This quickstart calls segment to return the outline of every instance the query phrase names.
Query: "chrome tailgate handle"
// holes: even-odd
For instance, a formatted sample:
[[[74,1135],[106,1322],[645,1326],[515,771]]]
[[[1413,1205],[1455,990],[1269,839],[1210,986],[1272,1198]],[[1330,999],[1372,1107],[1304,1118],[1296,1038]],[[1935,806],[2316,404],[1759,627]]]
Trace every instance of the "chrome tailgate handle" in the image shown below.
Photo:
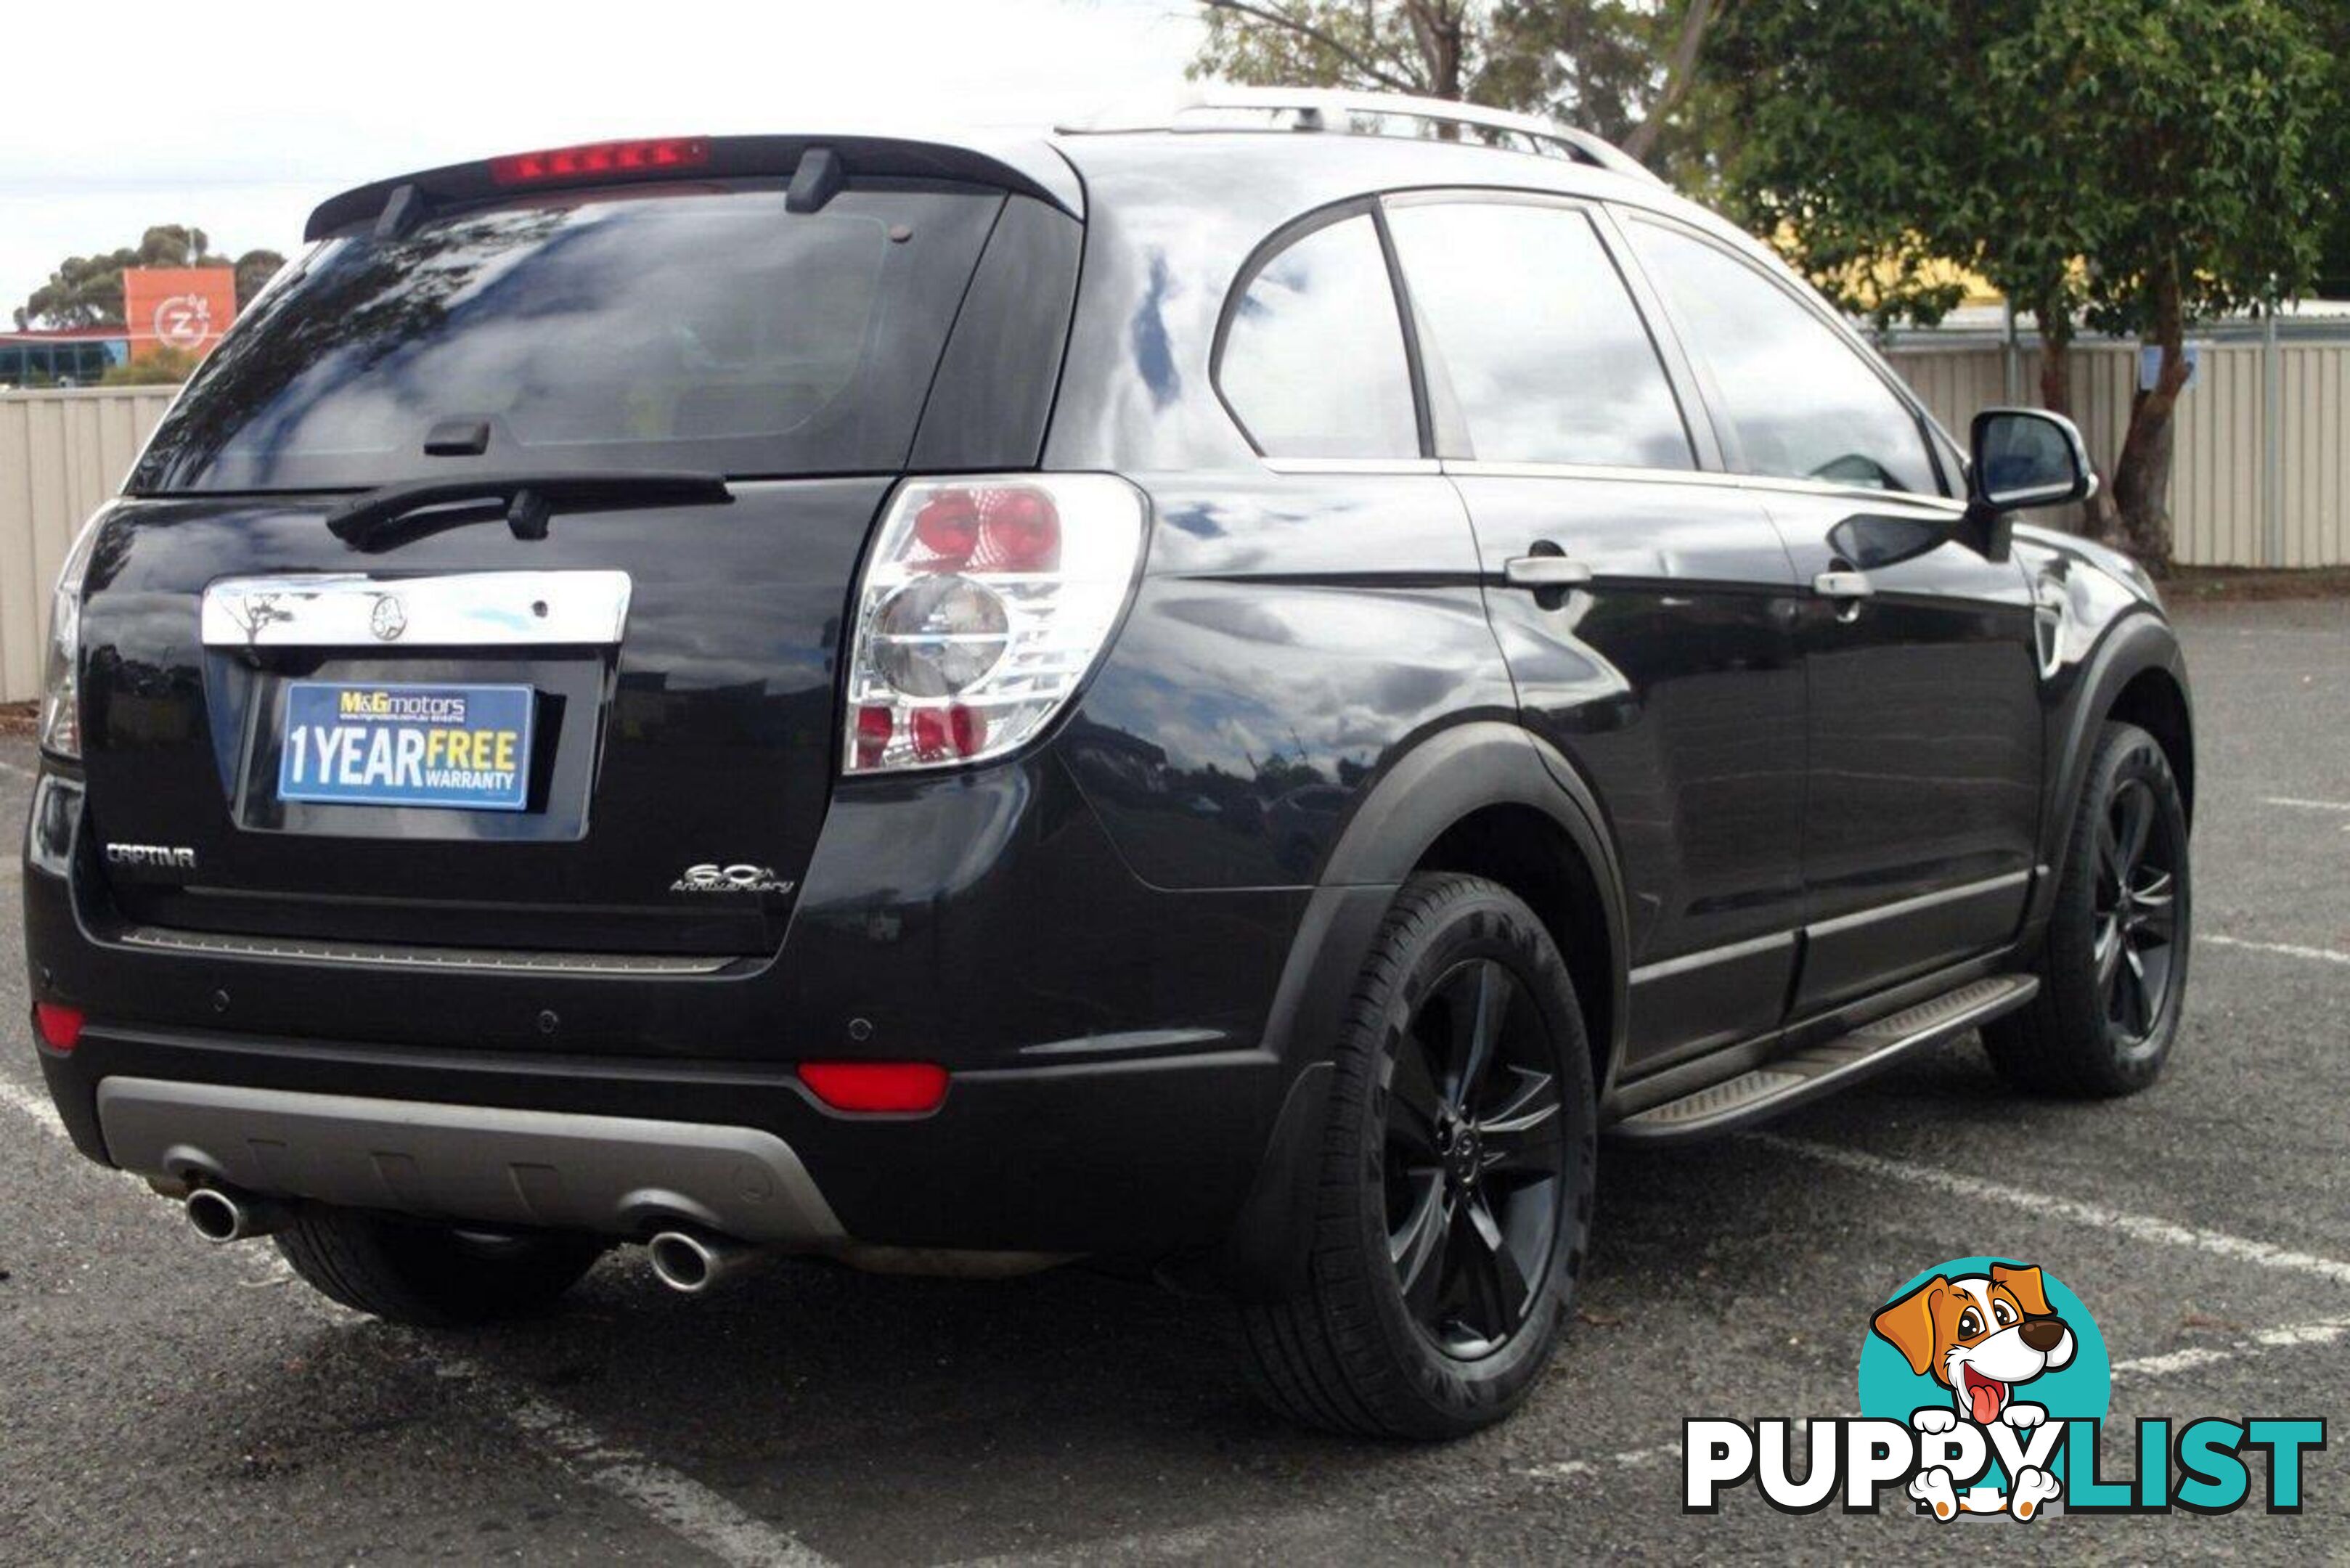
[[[319,574],[223,579],[205,589],[201,610],[202,640],[206,647],[258,648],[615,646],[622,640],[632,586],[629,573],[616,570],[483,572],[436,576],[377,578],[362,574]]]
[[[1536,554],[1512,557],[1504,565],[1504,577],[1511,586],[1533,588],[1554,588],[1586,585],[1593,580],[1593,570],[1588,565],[1560,555]]]

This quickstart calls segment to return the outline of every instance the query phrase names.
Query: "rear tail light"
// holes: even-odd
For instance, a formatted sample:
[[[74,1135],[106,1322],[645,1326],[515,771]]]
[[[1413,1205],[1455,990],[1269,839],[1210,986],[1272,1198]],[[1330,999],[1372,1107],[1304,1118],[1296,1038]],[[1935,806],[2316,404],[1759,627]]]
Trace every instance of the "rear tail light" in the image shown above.
[[[706,136],[620,140],[534,151],[491,159],[488,169],[493,182],[502,185],[537,184],[607,180],[618,176],[662,173],[707,166],[712,150]]]
[[[810,1063],[801,1064],[799,1076],[825,1105],[837,1110],[866,1113],[920,1113],[934,1109],[945,1097],[950,1075],[943,1067],[925,1063]]]
[[[895,495],[859,586],[850,670],[844,771],[858,774],[956,765],[1006,754],[1036,734],[1066,703],[1097,659],[1130,594],[1142,553],[1145,513],[1140,493],[1115,476],[1078,474],[908,481]]]
[[[97,535],[108,513],[103,508],[86,524],[68,552],[53,590],[39,743],[54,754],[77,761],[81,754],[78,676],[79,647],[79,623],[86,575]]]
[[[78,1044],[87,1018],[81,1010],[56,1002],[37,1002],[34,1011],[36,1030],[43,1043],[52,1049],[61,1053],[72,1051]]]

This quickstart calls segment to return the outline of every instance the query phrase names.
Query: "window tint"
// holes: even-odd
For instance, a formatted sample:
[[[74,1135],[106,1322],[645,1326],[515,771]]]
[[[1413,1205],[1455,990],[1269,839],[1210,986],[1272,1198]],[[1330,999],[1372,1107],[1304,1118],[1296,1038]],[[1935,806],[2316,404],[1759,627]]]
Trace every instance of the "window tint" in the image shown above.
[[[1918,422],[1911,412],[1856,351],[1800,302],[1750,265],[1703,241],[1650,223],[1628,224],[1642,259],[1673,307],[1693,357],[1708,368],[1742,449],[1745,472],[1932,494],[1940,490]]]
[[[1694,456],[1670,387],[1648,332],[1589,219],[1579,211],[1523,204],[1445,202],[1399,206],[1389,213],[1389,226],[1426,335],[1431,381],[1440,369],[1466,423],[1476,459],[1690,469]]]
[[[1398,310],[1376,229],[1369,216],[1355,216],[1313,231],[1266,262],[1250,281],[1230,320],[1217,381],[1236,416],[1268,457],[1417,458],[1419,448],[1409,377]]]
[[[902,463],[932,372],[1002,197],[980,192],[844,192],[818,213],[789,213],[783,192],[592,194],[453,213],[397,237],[330,239],[251,312],[210,358],[159,431],[133,483],[140,491],[359,486],[466,472],[423,451],[429,433],[444,420],[487,424],[481,470],[566,472],[660,468],[762,473],[884,470]]]

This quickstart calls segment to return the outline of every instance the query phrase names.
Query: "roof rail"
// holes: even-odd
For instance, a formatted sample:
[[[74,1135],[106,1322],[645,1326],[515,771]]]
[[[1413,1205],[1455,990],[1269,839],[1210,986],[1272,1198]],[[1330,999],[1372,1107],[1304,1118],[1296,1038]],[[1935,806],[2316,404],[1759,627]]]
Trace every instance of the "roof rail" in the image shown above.
[[[1510,146],[1539,154],[1560,155],[1653,183],[1664,182],[1647,167],[1599,136],[1542,118],[1442,99],[1310,88],[1211,86],[1180,98],[1160,112],[1128,115],[1113,111],[1086,122],[1055,127],[1066,134],[1143,130],[1195,131],[1250,129],[1230,123],[1201,123],[1219,114],[1241,113],[1265,117],[1273,122],[1263,129],[1347,134],[1379,134],[1358,128],[1363,121],[1389,119],[1461,127],[1478,131],[1488,144]]]

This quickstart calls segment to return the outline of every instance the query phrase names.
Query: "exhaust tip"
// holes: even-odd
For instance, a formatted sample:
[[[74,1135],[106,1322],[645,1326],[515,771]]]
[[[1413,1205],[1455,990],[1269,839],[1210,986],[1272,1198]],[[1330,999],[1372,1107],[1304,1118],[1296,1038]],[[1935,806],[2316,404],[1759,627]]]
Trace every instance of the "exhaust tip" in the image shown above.
[[[250,1214],[234,1197],[214,1189],[200,1188],[189,1195],[184,1203],[185,1215],[194,1230],[205,1240],[215,1244],[225,1244],[252,1234]]]
[[[657,1278],[667,1287],[688,1295],[707,1291],[723,1266],[719,1251],[699,1238],[684,1231],[664,1231],[654,1236],[648,1243],[649,1261]]]

